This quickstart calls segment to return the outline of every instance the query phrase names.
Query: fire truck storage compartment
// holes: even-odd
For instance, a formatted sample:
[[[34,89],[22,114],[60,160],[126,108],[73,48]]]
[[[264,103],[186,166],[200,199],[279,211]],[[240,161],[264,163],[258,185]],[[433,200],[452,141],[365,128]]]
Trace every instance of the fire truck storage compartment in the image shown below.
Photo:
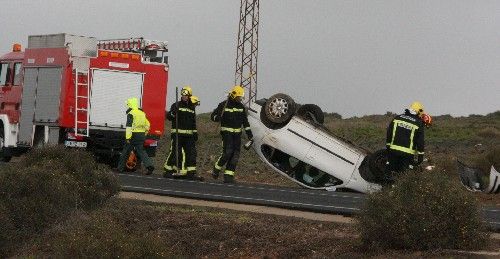
[[[49,48],[64,48],[68,47],[72,56],[81,57],[97,57],[97,39],[93,37],[81,36],[64,33],[58,33],[60,34],[38,35],[30,35],[28,38],[28,49]]]
[[[34,125],[40,124],[51,125],[57,125],[59,117],[60,94],[61,88],[62,67],[26,67],[24,73],[23,95],[22,99],[19,138],[20,143],[28,144],[32,143]],[[58,140],[50,140],[55,142]],[[47,138],[45,142],[49,141]]]
[[[90,126],[106,127],[111,128],[124,128],[126,123],[126,101],[128,98],[137,97],[141,103],[143,86],[143,74],[124,71],[92,69],[92,76],[90,106]]]

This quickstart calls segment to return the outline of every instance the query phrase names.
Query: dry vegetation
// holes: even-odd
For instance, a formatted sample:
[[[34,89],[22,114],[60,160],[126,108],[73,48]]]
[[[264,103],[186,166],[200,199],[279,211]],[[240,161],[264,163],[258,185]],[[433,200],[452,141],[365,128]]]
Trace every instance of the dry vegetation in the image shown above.
[[[364,258],[373,256],[379,258],[468,257],[454,252],[432,249],[441,248],[478,248],[500,250],[500,242],[482,239],[481,229],[475,220],[475,199],[480,199],[482,203],[500,205],[500,195],[484,195],[467,193],[459,186],[454,159],[459,159],[485,170],[492,164],[500,169],[500,111],[486,116],[473,116],[458,118],[439,116],[434,118],[434,127],[426,131],[428,163],[436,166],[435,171],[425,174],[407,176],[407,181],[399,181],[393,192],[400,190],[400,195],[390,195],[384,192],[372,197],[373,212],[368,205],[366,215],[372,214],[372,225],[363,222],[361,231],[354,226],[223,210],[184,206],[173,206],[113,199],[104,202],[118,190],[116,179],[108,173],[108,169],[96,164],[89,155],[56,148],[48,151],[35,150],[17,165],[0,165],[0,256],[39,257],[100,257],[104,258],[127,257],[135,258],[176,257],[283,257],[329,258],[334,257]],[[325,124],[332,132],[372,151],[384,146],[385,128],[393,114],[342,119],[337,116],[327,116]],[[425,210],[405,211],[406,219],[429,219],[435,226],[458,223],[446,217],[451,209],[462,219],[466,218],[464,233],[454,233],[456,227],[445,228],[446,232],[414,232],[428,228],[423,221],[410,225],[398,220],[398,214],[393,214],[391,220],[384,217],[375,218],[381,211],[398,210],[404,196],[424,208],[435,206],[440,213],[429,213]],[[198,172],[209,180],[209,173],[220,151],[220,138],[216,130],[216,124],[209,122],[207,114],[201,114],[198,121],[200,136],[198,144]],[[236,177],[239,181],[291,186],[295,185],[264,166],[252,151],[243,151]],[[168,152],[169,135],[161,139],[155,162],[160,169]],[[400,233],[407,245],[388,246],[381,241],[390,241]],[[394,223],[397,228],[384,227],[385,240],[369,231],[383,228],[382,223]],[[414,188],[424,188],[424,195],[411,195],[418,192]],[[440,192],[435,184],[444,185],[447,192]],[[468,237],[478,237],[477,242],[468,243]],[[78,160],[65,159],[69,156],[82,158]],[[433,196],[431,204],[422,202]],[[470,202],[471,207],[464,206],[463,201]],[[417,239],[407,238],[414,233]],[[372,237],[381,242],[374,244]],[[423,179],[426,185],[417,184]],[[435,241],[436,235],[443,243]],[[430,252],[414,251],[422,249]],[[411,177],[424,177],[416,180]]]
[[[35,237],[19,249],[16,256],[25,257],[35,256],[40,257],[71,258],[87,257],[94,258],[116,258],[120,257],[139,258],[157,258],[161,257],[176,258],[347,258],[418,258],[467,257],[456,252],[438,250],[425,252],[397,250],[374,250],[364,247],[359,240],[358,232],[352,225],[320,222],[279,216],[272,216],[201,207],[183,206],[172,206],[152,203],[113,199],[102,208],[96,211],[75,213],[66,221],[56,225],[41,235]],[[485,248],[491,250],[500,249],[500,245],[491,243]]]

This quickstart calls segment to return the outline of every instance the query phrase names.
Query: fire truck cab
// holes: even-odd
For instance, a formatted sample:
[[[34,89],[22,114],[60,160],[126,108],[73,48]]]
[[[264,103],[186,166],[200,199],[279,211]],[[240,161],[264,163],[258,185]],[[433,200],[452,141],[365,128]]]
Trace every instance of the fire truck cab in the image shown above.
[[[14,44],[12,51],[0,57],[0,161],[9,161],[12,156],[18,155],[30,148],[47,144],[63,144],[70,147],[86,148],[109,161],[116,162],[125,141],[126,107],[125,103],[128,98],[135,97],[140,100],[141,106],[151,123],[151,127],[144,145],[149,155],[154,156],[158,140],[164,131],[164,127],[168,74],[167,42],[148,40],[141,38],[106,40],[98,40],[92,37],[79,36],[64,33],[58,34],[29,36],[27,48],[23,52],[19,44]]]

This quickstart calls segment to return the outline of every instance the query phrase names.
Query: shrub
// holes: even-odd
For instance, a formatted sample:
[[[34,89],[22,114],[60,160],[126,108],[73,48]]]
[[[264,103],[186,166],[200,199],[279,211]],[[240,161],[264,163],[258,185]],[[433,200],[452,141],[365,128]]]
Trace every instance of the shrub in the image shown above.
[[[441,249],[477,249],[486,244],[486,235],[480,219],[480,212],[476,200],[460,186],[458,182],[451,181],[441,173],[435,172],[410,172],[398,178],[393,188],[385,188],[381,192],[370,195],[358,220],[361,242],[367,247],[377,249],[403,249],[418,250]]]
[[[12,221],[18,232],[27,234],[33,232],[37,232],[50,223],[59,216],[64,214],[77,205],[78,201],[77,195],[74,191],[78,185],[69,177],[63,175],[59,175],[53,171],[48,171],[41,167],[30,167],[28,168],[18,168],[18,170],[5,172],[0,179],[0,200],[5,202],[9,217]]]
[[[119,186],[116,178],[107,168],[97,165],[91,155],[87,152],[61,147],[47,147],[30,151],[19,163],[8,167],[0,174],[0,223],[13,227],[12,234],[7,236],[0,234],[0,252],[7,243],[18,239],[22,240],[34,233],[40,232],[51,224],[62,218],[72,211],[80,208],[89,209],[94,208],[102,204],[105,200],[118,192]]]
[[[477,155],[470,159],[471,160],[472,160],[471,164],[475,167],[480,169],[484,175],[481,176],[485,179],[489,179],[490,171],[493,165],[496,170],[500,170],[500,144],[495,146],[481,154]]]
[[[326,117],[331,117],[333,119],[342,119],[342,115],[339,115],[341,114],[334,112],[330,112],[332,113],[325,113]]]
[[[477,132],[478,136],[479,136],[485,139],[491,139],[500,138],[500,130],[497,129],[493,127],[487,127],[483,129],[482,129]]]
[[[75,190],[77,191],[79,199],[76,205],[87,209],[101,205],[106,199],[119,191],[119,186],[116,177],[112,174],[107,166],[97,163],[92,155],[88,152],[76,149],[68,149],[62,146],[51,146],[38,149],[34,149],[27,154],[19,163],[21,167],[34,168],[39,168],[46,171],[55,173],[62,178],[69,177],[76,183]]]

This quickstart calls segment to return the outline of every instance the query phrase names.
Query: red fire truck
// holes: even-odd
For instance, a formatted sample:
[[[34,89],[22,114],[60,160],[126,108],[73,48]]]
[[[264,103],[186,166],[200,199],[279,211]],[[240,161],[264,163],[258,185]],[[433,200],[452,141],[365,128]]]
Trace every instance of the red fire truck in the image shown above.
[[[149,155],[154,157],[158,139],[164,133],[164,126],[168,73],[167,42],[149,40],[138,38],[104,40],[62,33],[58,34],[29,36],[27,48],[23,52],[19,44],[14,44],[13,51],[0,57],[0,160],[9,161],[12,156],[18,155],[30,148],[47,144],[63,144],[70,147],[80,147],[89,149],[99,157],[116,162],[124,143],[126,116],[126,99],[136,96],[152,125],[144,145]]]

